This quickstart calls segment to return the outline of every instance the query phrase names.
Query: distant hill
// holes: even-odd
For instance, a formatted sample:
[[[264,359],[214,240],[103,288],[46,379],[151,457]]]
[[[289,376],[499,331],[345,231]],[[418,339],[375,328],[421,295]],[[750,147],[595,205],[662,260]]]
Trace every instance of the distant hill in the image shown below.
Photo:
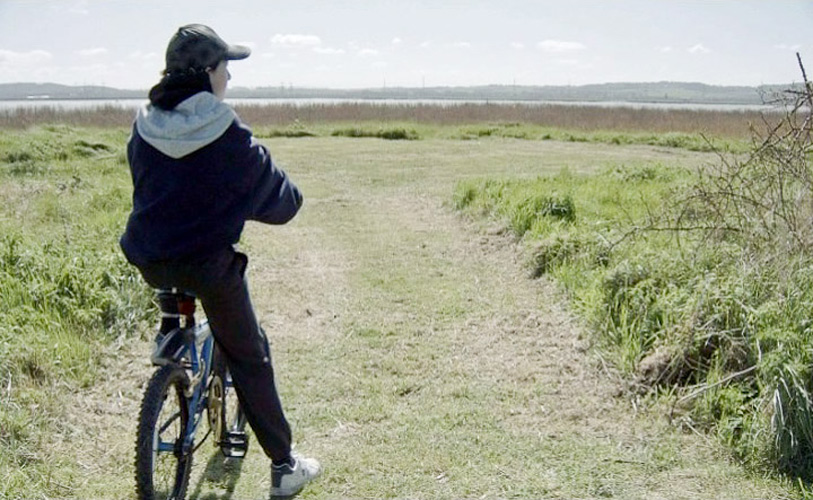
[[[460,87],[441,87],[419,88],[404,87],[357,89],[331,89],[287,87],[233,88],[229,90],[229,98],[293,98],[382,99],[494,100],[517,101],[545,101],[632,102],[698,104],[763,104],[765,96],[794,86],[790,84],[754,87],[742,86],[716,86],[699,83],[669,82],[651,83],[614,83],[574,86],[525,86],[499,85]],[[45,83],[14,83],[0,85],[0,100],[41,99],[113,99],[146,98],[147,90],[125,90],[99,86],[69,86]]]
[[[460,87],[404,88],[388,88],[349,90],[272,87],[250,89],[240,88],[230,89],[229,96],[236,98],[260,97],[265,98],[336,98],[359,99],[446,99],[475,100],[594,102],[625,102],[715,104],[762,104],[766,95],[793,87],[789,85],[774,85],[757,87],[737,86],[714,86],[698,83],[659,82],[655,83],[617,83],[575,86],[520,86],[500,85]]]
[[[70,86],[48,83],[11,83],[9,84],[0,84],[0,100],[43,99],[108,99],[141,98],[146,97],[146,91],[138,90],[125,90],[99,86]]]

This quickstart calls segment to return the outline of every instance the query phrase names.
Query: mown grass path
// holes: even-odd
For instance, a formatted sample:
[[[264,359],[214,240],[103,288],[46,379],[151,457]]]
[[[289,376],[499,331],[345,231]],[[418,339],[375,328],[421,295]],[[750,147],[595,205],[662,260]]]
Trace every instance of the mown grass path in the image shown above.
[[[290,225],[277,228],[250,224],[243,247],[251,256],[250,279],[260,320],[271,337],[278,382],[300,451],[321,458],[326,472],[301,498],[691,498],[704,499],[785,498],[792,495],[784,482],[748,475],[705,439],[673,429],[655,412],[637,412],[600,367],[585,334],[549,281],[529,279],[514,243],[460,218],[447,206],[456,182],[463,177],[537,176],[567,167],[582,172],[620,163],[696,164],[708,158],[699,154],[650,148],[501,140],[478,142],[434,141],[400,142],[327,138],[268,141],[276,158],[304,190],[307,201],[302,214]],[[89,477],[74,493],[121,498],[131,492],[132,442],[138,394],[149,373],[146,344],[122,348],[121,361],[110,360],[110,377],[126,381],[94,390],[92,408],[99,421],[75,422],[99,433],[99,444],[81,446]],[[240,466],[224,465],[215,451],[200,453],[190,498],[266,498],[269,484],[268,463],[254,442],[248,458]],[[112,470],[105,479],[95,473]]]

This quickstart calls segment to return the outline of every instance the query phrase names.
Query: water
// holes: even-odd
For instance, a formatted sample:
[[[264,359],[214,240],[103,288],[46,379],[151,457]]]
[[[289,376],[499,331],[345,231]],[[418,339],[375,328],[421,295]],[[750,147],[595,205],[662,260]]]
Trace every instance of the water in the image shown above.
[[[70,100],[48,99],[31,99],[29,100],[0,100],[0,111],[12,111],[16,109],[37,108],[55,108],[64,110],[87,109],[91,109],[109,106],[136,109],[147,101],[143,99],[110,99],[86,100],[80,99]]]
[[[284,105],[305,106],[317,104],[325,105],[349,103],[363,103],[386,106],[399,105],[403,106],[418,105],[454,106],[464,104],[484,104],[542,106],[585,106],[589,107],[676,110],[680,109],[718,111],[766,111],[775,109],[775,106],[765,105],[718,104],[675,103],[652,103],[609,101],[596,102],[580,101],[509,101],[491,100],[387,99],[348,99],[316,98],[237,98],[233,99],[227,98],[226,102],[235,105]],[[0,112],[4,112],[27,108],[44,108],[51,107],[65,110],[90,109],[111,106],[134,110],[147,102],[145,99],[95,99],[83,100],[31,99],[29,100],[0,100]]]

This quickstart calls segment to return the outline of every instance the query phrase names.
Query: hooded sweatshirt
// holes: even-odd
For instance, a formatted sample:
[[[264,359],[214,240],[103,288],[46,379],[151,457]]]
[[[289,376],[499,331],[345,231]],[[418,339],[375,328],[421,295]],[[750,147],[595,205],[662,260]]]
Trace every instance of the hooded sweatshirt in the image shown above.
[[[202,258],[229,247],[238,241],[246,220],[253,220],[270,224],[284,224],[295,216],[302,203],[301,193],[282,170],[275,166],[267,149],[254,141],[250,130],[241,123],[232,109],[209,92],[204,91],[193,94],[168,110],[151,103],[139,109],[127,149],[127,154],[133,182],[133,208],[120,244],[128,260],[136,266],[158,261],[176,261]]]

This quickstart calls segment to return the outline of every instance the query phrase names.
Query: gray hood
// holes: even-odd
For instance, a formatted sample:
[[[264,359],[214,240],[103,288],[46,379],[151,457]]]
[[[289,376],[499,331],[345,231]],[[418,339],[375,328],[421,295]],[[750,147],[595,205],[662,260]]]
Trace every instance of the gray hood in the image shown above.
[[[139,109],[136,119],[136,125],[138,132],[145,141],[167,156],[178,159],[204,147],[218,139],[230,126],[237,117],[232,108],[217,98],[214,94],[207,92],[200,92],[183,101],[173,111],[167,111],[149,104],[145,105]]]

